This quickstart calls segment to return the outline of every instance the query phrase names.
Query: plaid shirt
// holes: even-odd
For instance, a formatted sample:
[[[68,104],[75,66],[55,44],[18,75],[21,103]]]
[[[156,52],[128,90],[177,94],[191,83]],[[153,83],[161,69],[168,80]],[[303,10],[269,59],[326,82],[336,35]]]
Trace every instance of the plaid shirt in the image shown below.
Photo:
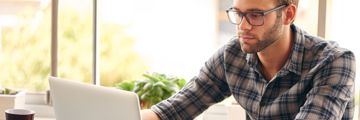
[[[207,61],[198,75],[191,80],[187,84],[180,92],[168,99],[159,103],[151,108],[162,120],[187,120],[192,119],[208,108],[209,106],[221,101],[232,94],[236,100],[246,111],[248,119],[262,120],[297,119],[332,120],[345,119],[352,119],[354,112],[354,90],[355,68],[355,58],[351,51],[341,48],[333,42],[323,40],[319,38],[312,36],[293,25],[291,27],[294,34],[294,40],[291,54],[283,67],[271,81],[265,80],[260,71],[260,64],[256,54],[249,54],[243,53],[237,39],[231,41],[223,47]]]

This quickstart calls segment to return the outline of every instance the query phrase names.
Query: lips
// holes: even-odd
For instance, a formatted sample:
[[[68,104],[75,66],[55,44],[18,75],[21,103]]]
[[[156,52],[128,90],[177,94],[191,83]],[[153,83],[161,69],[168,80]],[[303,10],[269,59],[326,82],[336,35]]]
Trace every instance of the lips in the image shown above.
[[[246,42],[251,41],[255,39],[255,36],[246,34],[238,34],[239,39],[244,42]]]

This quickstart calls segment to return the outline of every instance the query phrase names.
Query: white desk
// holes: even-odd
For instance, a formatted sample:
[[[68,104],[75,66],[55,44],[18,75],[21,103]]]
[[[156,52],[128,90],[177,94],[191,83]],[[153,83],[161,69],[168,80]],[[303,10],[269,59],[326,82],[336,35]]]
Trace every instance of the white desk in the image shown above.
[[[35,118],[35,120],[57,120],[54,118]]]

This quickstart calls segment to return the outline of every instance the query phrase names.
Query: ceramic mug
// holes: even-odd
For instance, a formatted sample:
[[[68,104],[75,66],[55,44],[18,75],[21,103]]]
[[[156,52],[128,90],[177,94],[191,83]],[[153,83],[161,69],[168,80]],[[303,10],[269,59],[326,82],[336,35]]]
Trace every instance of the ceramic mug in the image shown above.
[[[34,120],[34,118],[35,112],[31,110],[23,109],[7,109],[5,112],[6,120]]]

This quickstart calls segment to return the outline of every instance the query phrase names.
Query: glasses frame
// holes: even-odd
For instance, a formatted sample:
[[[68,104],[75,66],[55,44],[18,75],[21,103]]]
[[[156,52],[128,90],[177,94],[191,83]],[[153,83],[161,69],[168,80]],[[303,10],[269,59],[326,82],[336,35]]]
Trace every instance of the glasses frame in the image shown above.
[[[263,11],[257,11],[245,12],[241,12],[232,7],[227,10],[226,11],[228,18],[229,22],[233,24],[238,25],[242,22],[244,17],[245,17],[245,18],[250,25],[255,26],[261,26],[263,25],[265,20],[264,21],[264,16],[265,16],[270,13],[281,9],[287,6],[288,5],[282,5],[278,6],[269,10]],[[262,18],[262,20],[261,24],[255,24],[251,23],[247,15],[248,14],[250,13],[253,13],[260,14]],[[239,16],[240,20],[239,23],[233,22],[229,14],[229,12],[235,12],[238,18]]]

